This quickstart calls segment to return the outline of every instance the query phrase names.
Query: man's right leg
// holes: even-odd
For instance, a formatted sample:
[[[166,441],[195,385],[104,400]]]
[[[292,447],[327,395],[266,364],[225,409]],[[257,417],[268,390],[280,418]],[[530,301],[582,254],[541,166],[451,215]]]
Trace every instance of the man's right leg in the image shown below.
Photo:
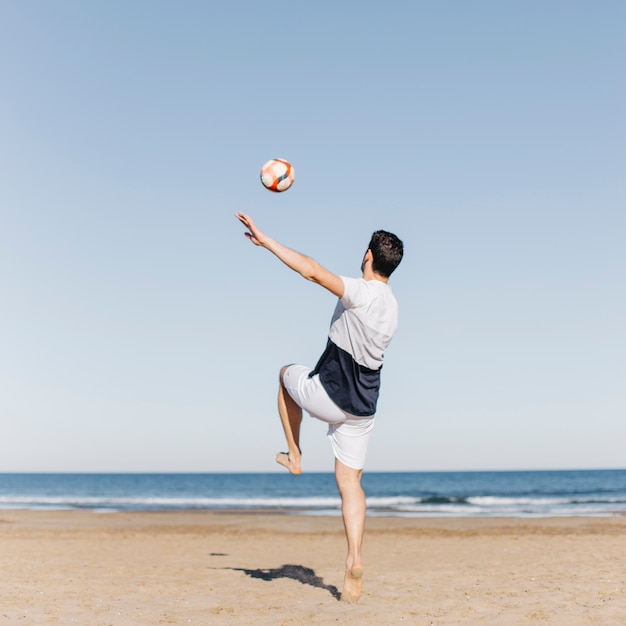
[[[350,468],[336,458],[335,465],[335,475],[342,502],[342,514],[348,547],[344,585],[341,595],[341,601],[357,602],[361,594],[363,569],[361,557],[361,550],[365,526],[366,506],[366,499],[361,484],[362,470]]]
[[[299,474],[302,472],[301,467],[301,454],[299,445],[300,431],[300,427],[302,420],[302,409],[293,399],[289,394],[283,382],[283,377],[285,372],[289,366],[284,366],[280,372],[280,380],[278,396],[278,409],[287,442],[288,449],[288,453],[278,453],[276,457],[276,461],[285,467],[293,474]]]

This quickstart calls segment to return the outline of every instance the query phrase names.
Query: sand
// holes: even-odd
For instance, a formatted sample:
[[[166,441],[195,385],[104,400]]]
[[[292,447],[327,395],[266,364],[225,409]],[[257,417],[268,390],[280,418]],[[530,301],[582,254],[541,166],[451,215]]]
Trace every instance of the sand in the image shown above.
[[[0,625],[73,624],[98,625],[203,624],[305,625],[314,624],[514,625],[533,624],[625,626],[626,622],[626,517],[526,519],[424,519],[368,517],[364,553],[363,595],[356,605],[337,601],[344,575],[345,541],[340,518],[273,513],[205,512],[127,513],[0,511]]]

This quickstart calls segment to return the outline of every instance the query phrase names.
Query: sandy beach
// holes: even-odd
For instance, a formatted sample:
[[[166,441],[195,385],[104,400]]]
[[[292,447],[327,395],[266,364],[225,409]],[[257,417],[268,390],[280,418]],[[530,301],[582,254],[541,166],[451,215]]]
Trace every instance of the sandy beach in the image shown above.
[[[368,517],[364,550],[365,568],[362,599],[354,605],[337,601],[343,580],[344,536],[340,518],[253,512],[96,513],[85,511],[1,511],[0,516],[0,624],[83,624],[87,625],[202,624],[253,624],[260,625],[343,624],[490,625],[553,624],[572,626],[580,624],[626,625],[626,518],[470,519]]]

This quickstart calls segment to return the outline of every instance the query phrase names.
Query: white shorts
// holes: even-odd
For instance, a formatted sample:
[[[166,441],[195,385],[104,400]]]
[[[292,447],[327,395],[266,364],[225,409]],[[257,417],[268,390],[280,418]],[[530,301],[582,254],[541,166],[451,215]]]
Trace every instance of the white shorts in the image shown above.
[[[374,416],[362,417],[354,416],[343,411],[331,400],[319,380],[319,375],[309,378],[310,368],[300,365],[290,365],[283,374],[283,382],[289,394],[298,405],[313,417],[329,424],[328,433],[335,457],[345,465],[354,469],[363,469],[365,461],[370,434],[374,426]]]

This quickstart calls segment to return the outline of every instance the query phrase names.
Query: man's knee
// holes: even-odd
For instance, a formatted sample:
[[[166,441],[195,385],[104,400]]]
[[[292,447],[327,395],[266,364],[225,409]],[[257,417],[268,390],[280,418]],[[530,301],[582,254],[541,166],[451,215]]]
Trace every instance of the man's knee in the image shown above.
[[[337,484],[340,490],[343,488],[348,488],[352,486],[360,486],[363,470],[351,468],[347,466],[337,459],[336,458],[335,467],[335,475]]]
[[[282,367],[279,373],[279,380],[282,384],[284,380],[284,375],[287,370],[291,365],[290,363],[290,365],[286,365]]]

